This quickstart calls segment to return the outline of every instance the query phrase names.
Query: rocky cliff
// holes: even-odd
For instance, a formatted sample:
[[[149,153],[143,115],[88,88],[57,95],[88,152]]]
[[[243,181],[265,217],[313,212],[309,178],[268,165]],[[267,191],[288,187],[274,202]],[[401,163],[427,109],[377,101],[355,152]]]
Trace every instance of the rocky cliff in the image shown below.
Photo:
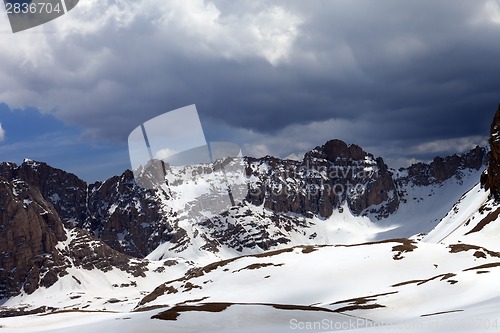
[[[376,158],[356,145],[349,145],[339,140],[332,140],[307,152],[302,161],[284,160],[268,156],[263,158],[245,158],[246,176],[249,188],[247,197],[241,208],[261,206],[271,212],[276,223],[284,227],[283,232],[293,229],[298,230],[304,227],[298,220],[291,219],[286,215],[295,214],[305,217],[329,218],[335,210],[342,210],[344,203],[354,215],[371,215],[378,219],[386,217],[397,211],[406,194],[401,189],[408,183],[420,186],[440,183],[454,177],[459,179],[464,170],[478,170],[486,164],[486,149],[478,147],[465,154],[443,158],[437,157],[430,164],[418,163],[401,172],[389,169],[381,158]],[[189,246],[190,231],[179,225],[181,212],[170,204],[176,188],[183,180],[172,182],[168,186],[151,190],[140,188],[135,184],[132,172],[128,171],[102,182],[87,184],[74,175],[52,167],[44,163],[27,160],[19,166],[12,163],[0,163],[0,176],[10,182],[21,181],[31,188],[39,191],[39,195],[50,205],[67,228],[77,227],[86,230],[116,250],[137,257],[144,257],[162,243],[167,242],[178,244],[180,248]],[[228,243],[230,247],[243,237],[243,230],[237,225],[222,232],[208,227],[220,218],[213,218],[201,223],[210,235],[206,237],[207,244],[218,244],[218,237],[234,240]],[[285,240],[278,237],[272,239],[262,230],[260,245],[265,249]],[[197,175],[202,178],[210,176],[210,170]],[[265,225],[258,216],[254,216],[256,224]]]
[[[53,209],[67,228],[77,227],[88,231],[115,249],[136,257],[143,257],[153,250],[160,243],[170,238],[176,231],[167,234],[169,212],[161,210],[161,202],[167,194],[143,189],[135,185],[132,172],[126,171],[120,176],[113,177],[103,182],[98,182],[89,185],[75,175],[50,166],[45,163],[27,159],[19,166],[12,163],[0,163],[0,176],[11,181],[22,181],[30,187],[38,190],[43,198],[52,205]]]
[[[398,206],[398,199],[396,193],[396,185],[391,173],[383,160],[363,151],[361,147],[353,144],[349,145],[339,140],[331,140],[322,146],[318,146],[306,154],[302,162],[285,161],[270,157],[258,159],[248,158],[247,175],[260,179],[256,184],[252,184],[248,199],[253,205],[261,205],[275,212],[289,212],[304,215],[316,215],[327,218],[345,202],[355,215],[360,215],[370,207],[381,216],[386,216],[396,210]],[[378,208],[373,208],[378,205],[383,205]]]
[[[71,267],[106,270],[116,267],[141,275],[145,265],[139,261],[132,261],[127,255],[142,258],[162,244],[168,244],[166,253],[176,254],[196,246],[196,250],[216,253],[224,249],[240,253],[247,250],[257,252],[291,244],[296,237],[303,237],[305,242],[316,243],[319,238],[313,218],[324,220],[347,209],[355,216],[368,215],[376,221],[397,212],[409,195],[403,188],[408,185],[419,187],[438,185],[450,179],[460,180],[461,175],[468,170],[480,170],[486,163],[486,149],[478,147],[466,154],[434,159],[430,164],[419,163],[399,172],[388,168],[381,157],[376,158],[356,145],[349,145],[339,140],[332,140],[307,152],[302,161],[284,160],[268,156],[263,158],[246,158],[244,175],[248,188],[246,199],[230,210],[218,215],[209,215],[203,220],[190,220],[188,215],[195,205],[187,201],[180,207],[178,195],[182,195],[189,178],[171,181],[153,190],[137,187],[130,170],[102,182],[87,184],[76,176],[43,163],[27,160],[19,166],[12,163],[0,163],[0,297],[6,297],[22,291],[32,292],[40,286],[50,286]],[[215,181],[210,168],[191,168],[179,173],[189,176],[195,175],[209,184]],[[490,165],[490,175],[496,175],[498,166],[496,152]],[[494,191],[500,187],[490,181],[489,185]],[[492,138],[492,149],[497,149]]]
[[[459,156],[457,154],[443,158],[441,157],[435,157],[433,161],[429,164],[421,163],[412,164],[408,169],[408,176],[406,179],[410,180],[415,184],[421,186],[426,186],[432,184],[440,183],[452,177],[460,177],[461,170],[470,169],[478,170],[486,164],[488,159],[488,155],[486,149],[478,146],[477,147],[466,153]]]
[[[23,291],[30,294],[40,287],[50,287],[61,277],[68,274],[67,270],[71,267],[78,267],[89,270],[96,269],[103,271],[109,271],[115,267],[138,275],[144,274],[145,263],[133,261],[127,256],[112,249],[88,232],[75,227],[68,231],[64,226],[58,213],[53,204],[42,195],[42,191],[37,187],[12,175],[5,172],[5,170],[14,170],[22,172],[26,170],[26,164],[17,169],[14,165],[3,164],[3,175],[0,180],[0,299],[15,295]],[[49,167],[45,165],[42,172],[47,171]],[[60,182],[66,183],[63,177]],[[49,190],[47,186],[41,189]],[[4,178],[9,175],[11,179]],[[32,178],[26,178],[31,180],[37,182]]]
[[[489,140],[490,146],[490,160],[487,173],[482,180],[483,185],[485,185],[486,189],[489,189],[492,196],[498,201],[500,201],[500,104],[499,104],[490,129],[490,136]]]
[[[56,244],[66,239],[66,235],[59,217],[50,203],[46,202],[37,188],[32,188],[24,182],[18,181],[9,182],[4,178],[0,178],[0,287],[0,297],[14,295],[22,289],[30,293],[40,286],[49,286],[53,284],[59,274],[64,274],[65,258],[56,250]]]

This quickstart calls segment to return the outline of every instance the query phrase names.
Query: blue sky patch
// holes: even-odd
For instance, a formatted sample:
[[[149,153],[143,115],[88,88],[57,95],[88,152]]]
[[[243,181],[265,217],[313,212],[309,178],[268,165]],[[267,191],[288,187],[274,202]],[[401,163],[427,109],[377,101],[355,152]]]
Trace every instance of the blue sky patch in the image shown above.
[[[129,167],[127,145],[91,142],[85,139],[83,135],[83,130],[75,126],[70,126],[50,115],[42,114],[35,108],[31,108],[11,110],[6,104],[0,104],[0,123],[4,132],[4,139],[0,143],[0,160],[21,163],[26,158],[49,163],[53,166],[71,172],[88,181],[103,180],[115,174],[119,174]]]

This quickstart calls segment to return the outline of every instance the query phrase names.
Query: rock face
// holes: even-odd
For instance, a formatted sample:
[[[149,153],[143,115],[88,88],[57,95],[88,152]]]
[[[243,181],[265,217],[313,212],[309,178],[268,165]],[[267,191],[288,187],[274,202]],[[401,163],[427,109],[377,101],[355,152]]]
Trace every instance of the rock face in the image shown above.
[[[113,248],[135,257],[144,257],[152,251],[160,244],[175,237],[178,230],[174,230],[170,223],[172,212],[164,208],[163,201],[168,199],[168,194],[160,189],[158,191],[148,190],[136,186],[132,172],[128,170],[120,176],[115,176],[103,182],[98,182],[88,187],[87,208],[87,219],[79,221],[78,226],[90,231]]]
[[[249,168],[246,174],[259,178],[259,182],[252,189],[249,194],[249,201],[256,205],[264,204],[266,208],[276,212],[289,212],[304,215],[317,215],[327,218],[345,202],[355,215],[360,215],[369,208],[386,203],[381,208],[372,210],[380,216],[386,216],[396,210],[398,206],[398,199],[394,180],[383,160],[365,152],[358,145],[349,145],[339,140],[331,140],[321,147],[317,147],[306,154],[302,162],[284,161],[270,157],[266,157],[262,159],[248,159]]]
[[[18,181],[9,183],[5,178],[0,178],[0,286],[0,296],[10,296],[17,293],[23,288],[29,294],[41,286],[51,286],[57,279],[57,274],[63,274],[64,258],[55,248],[58,242],[66,239],[66,235],[59,217],[52,206],[44,200],[38,189],[29,187],[26,183]]]
[[[39,188],[17,178],[8,179],[3,176],[14,176],[5,171],[14,169],[14,165],[2,164],[3,174],[0,178],[0,299],[10,297],[23,291],[30,294],[40,287],[50,287],[61,277],[68,274],[66,270],[70,267],[81,267],[82,269],[108,271],[115,267],[138,276],[144,274],[145,262],[134,262],[131,258],[112,249],[88,232],[75,227],[71,231],[66,231],[58,213],[51,202],[44,198]],[[33,178],[28,178],[35,183]],[[19,168],[22,172],[24,167]]]
[[[62,221],[78,221],[85,220],[88,214],[86,201],[87,191],[87,184],[75,175],[50,166],[42,162],[37,162],[26,159],[20,166],[10,163],[4,163],[0,164],[0,176],[10,180],[18,179],[24,181],[30,186],[39,190],[42,196],[52,203],[52,204],[57,211]]]
[[[11,180],[19,180],[24,182],[29,186],[38,190],[43,198],[51,204],[65,226],[69,228],[78,227],[92,233],[114,249],[135,257],[144,257],[159,244],[175,236],[175,232],[168,223],[169,211],[162,211],[162,201],[166,199],[167,194],[143,189],[135,185],[132,172],[126,171],[120,176],[115,176],[103,182],[99,182],[89,185],[75,175],[50,166],[45,163],[26,160],[19,166],[12,163],[0,163],[0,177]]]
[[[482,178],[482,182],[485,186],[485,188],[490,190],[491,195],[497,200],[495,201],[500,201],[500,103],[499,105],[490,128],[490,136],[489,141],[491,150],[487,176]]]
[[[246,250],[267,250],[279,245],[289,245],[295,234],[315,242],[317,235],[308,231],[314,226],[313,217],[325,220],[334,214],[347,209],[354,215],[367,215],[375,219],[381,219],[395,212],[406,199],[402,187],[435,185],[454,177],[459,181],[462,173],[469,169],[479,170],[485,166],[487,150],[478,147],[466,154],[434,159],[430,164],[419,163],[399,172],[388,168],[381,157],[376,158],[356,145],[349,145],[339,140],[332,140],[306,153],[302,161],[284,160],[268,156],[263,158],[244,158],[245,171],[241,175],[247,196],[237,207],[200,221],[185,219],[196,204],[179,201],[176,195],[183,192],[193,177],[209,185],[216,180],[210,168],[197,166],[183,170],[184,179],[174,179],[155,189],[143,189],[136,185],[131,171],[125,171],[122,175],[89,185],[74,175],[39,162],[27,160],[19,166],[12,163],[0,163],[0,298],[14,295],[22,290],[29,293],[41,286],[50,286],[72,266],[105,271],[115,267],[139,275],[143,274],[146,261],[132,260],[129,256],[143,258],[162,244],[167,244],[172,255],[196,245],[197,249],[217,254],[222,247],[242,252]],[[500,142],[496,140],[500,124],[500,110],[492,126],[492,160],[488,174],[497,176],[500,171]],[[500,184],[495,182],[499,177],[490,177],[487,185],[498,195]]]
[[[296,220],[288,218],[286,214],[296,214],[306,217],[318,216],[322,218],[329,218],[335,210],[342,210],[345,204],[354,215],[369,215],[379,218],[386,217],[397,210],[404,195],[399,189],[409,181],[418,186],[437,184],[454,176],[459,178],[462,171],[468,168],[477,170],[485,164],[486,149],[478,147],[462,156],[456,155],[444,158],[437,157],[431,164],[418,163],[409,167],[406,176],[400,177],[394,170],[388,169],[382,158],[376,158],[356,145],[349,145],[339,140],[332,140],[306,153],[302,161],[283,160],[269,156],[262,158],[246,158],[246,177],[250,180],[248,193],[245,205],[261,206],[273,213],[275,223],[289,230],[306,227]],[[152,252],[157,246],[165,242],[175,243],[179,248],[189,246],[190,234],[195,231],[180,227],[177,214],[181,214],[169,205],[171,198],[170,187],[151,190],[140,188],[135,184],[132,172],[128,171],[104,181],[88,185],[76,176],[43,163],[26,160],[21,166],[9,163],[0,163],[0,176],[9,181],[19,180],[39,191],[41,198],[50,203],[64,225],[70,229],[76,227],[86,230],[114,249],[131,256],[141,258]],[[213,226],[222,220],[215,218],[201,223],[208,233],[213,233],[212,241],[206,240],[207,247],[216,246],[218,237],[233,239],[228,246],[239,248],[243,231],[240,226],[228,227],[224,235],[213,230]],[[262,230],[260,242],[264,249],[286,240],[269,236]],[[261,218],[255,217],[257,225]],[[174,181],[168,186],[176,186]]]
[[[439,157],[435,157],[433,161],[429,164],[421,163],[412,164],[408,169],[408,179],[418,186],[425,186],[433,184],[437,184],[447,180],[453,177],[460,177],[461,170],[468,169],[478,170],[487,163],[488,155],[486,149],[478,146],[467,153],[460,155],[453,155],[445,158]]]

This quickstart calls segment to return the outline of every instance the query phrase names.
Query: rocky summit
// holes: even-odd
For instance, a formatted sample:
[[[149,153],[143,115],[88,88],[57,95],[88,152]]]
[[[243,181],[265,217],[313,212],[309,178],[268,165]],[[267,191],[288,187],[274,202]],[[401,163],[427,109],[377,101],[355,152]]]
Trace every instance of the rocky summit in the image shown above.
[[[270,157],[258,159],[247,159],[251,171],[247,174],[260,180],[255,184],[251,184],[252,189],[259,195],[249,194],[249,201],[255,205],[263,204],[267,208],[274,212],[287,212],[305,215],[310,214],[327,218],[331,216],[334,210],[346,203],[351,211],[357,216],[366,213],[369,208],[383,217],[397,210],[398,200],[396,193],[396,182],[382,158],[376,158],[371,154],[367,153],[360,147],[353,144],[349,145],[340,140],[332,140],[321,146],[317,147],[307,153],[302,162],[285,161]],[[381,204],[379,208],[374,207]],[[283,185],[280,189],[276,188]]]
[[[106,271],[116,268],[133,276],[141,276],[148,270],[146,261],[132,258],[168,259],[175,257],[204,258],[208,261],[249,253],[257,254],[298,244],[325,244],[340,241],[351,234],[331,225],[330,218],[348,221],[350,217],[364,217],[383,226],[411,203],[432,202],[432,196],[445,186],[458,186],[460,194],[469,188],[460,189],[465,180],[486,169],[488,153],[485,148],[477,147],[468,153],[435,159],[430,164],[420,163],[398,170],[390,169],[380,157],[375,157],[358,146],[338,140],[332,140],[307,152],[302,161],[285,160],[269,156],[261,158],[244,158],[243,184],[248,192],[245,199],[221,214],[214,214],[206,206],[195,220],[191,218],[198,197],[182,199],[186,187],[192,184],[192,175],[209,185],[216,181],[210,168],[194,167],[176,171],[179,177],[153,189],[144,189],[136,185],[131,170],[105,181],[88,184],[74,175],[40,162],[26,160],[20,165],[9,163],[0,163],[0,298],[10,297],[21,292],[32,293],[38,288],[51,286],[61,277],[70,274],[72,268]],[[495,196],[500,189],[497,176],[500,171],[500,144],[497,137],[500,120],[500,109],[492,126],[492,158],[487,185]],[[440,217],[434,216],[429,219],[427,228],[432,228]],[[227,177],[237,177],[228,173]]]
[[[69,203],[68,198],[78,199],[74,185],[83,183],[74,176],[48,166],[31,161],[26,161],[19,167],[9,163],[1,163],[0,193],[0,298],[10,297],[23,291],[30,294],[40,287],[50,287],[62,276],[68,275],[68,268],[75,267],[90,270],[95,268],[106,271],[116,268],[136,274],[143,274],[143,263],[132,261],[130,257],[111,248],[87,231],[76,227],[69,229],[65,228],[60,216],[64,216],[69,220],[74,220],[80,212],[74,209],[75,215],[70,217],[64,209],[59,211],[53,206],[62,200],[56,200],[55,194],[58,193],[57,198],[66,198],[64,202]],[[54,183],[48,182],[36,187],[38,180],[48,175],[61,177],[61,188],[56,192]],[[32,178],[36,170],[40,171],[40,177]],[[50,194],[47,199],[42,193]],[[68,191],[68,197],[61,191]],[[27,172],[30,168],[34,172]]]

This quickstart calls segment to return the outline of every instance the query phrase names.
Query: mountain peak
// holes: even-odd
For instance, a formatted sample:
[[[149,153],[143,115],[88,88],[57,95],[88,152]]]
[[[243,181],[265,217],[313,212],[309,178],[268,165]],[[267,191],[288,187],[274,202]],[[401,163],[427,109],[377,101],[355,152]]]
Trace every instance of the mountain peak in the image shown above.
[[[365,158],[366,154],[361,147],[355,144],[348,144],[341,140],[337,139],[333,139],[325,143],[321,148],[321,149],[326,155],[329,161],[334,161],[339,158],[347,158],[355,160],[362,160]]]

